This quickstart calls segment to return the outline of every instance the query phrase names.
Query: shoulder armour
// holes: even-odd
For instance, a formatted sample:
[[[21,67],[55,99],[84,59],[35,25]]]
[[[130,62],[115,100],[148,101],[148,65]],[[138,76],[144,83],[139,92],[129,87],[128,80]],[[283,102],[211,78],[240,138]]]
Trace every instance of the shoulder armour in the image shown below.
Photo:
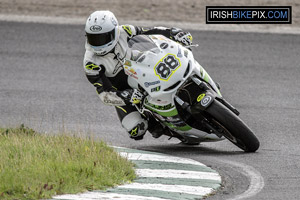
[[[127,33],[129,37],[132,37],[133,35],[132,28],[128,25],[122,25],[123,30]]]

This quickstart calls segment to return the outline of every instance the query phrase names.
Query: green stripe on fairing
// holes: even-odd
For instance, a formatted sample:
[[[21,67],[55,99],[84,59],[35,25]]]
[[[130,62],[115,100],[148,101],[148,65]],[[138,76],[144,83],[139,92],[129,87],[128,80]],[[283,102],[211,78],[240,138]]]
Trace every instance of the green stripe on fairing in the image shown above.
[[[167,199],[178,200],[190,200],[201,199],[204,197],[200,195],[195,195],[182,193],[176,192],[171,192],[155,190],[137,189],[115,188],[117,189],[111,189],[106,192],[122,194],[135,195],[149,197],[154,197]]]
[[[176,108],[173,109],[169,111],[165,112],[160,111],[146,104],[145,103],[145,107],[146,107],[150,110],[155,112],[162,116],[166,117],[170,117],[178,115],[178,112]]]
[[[200,70],[201,77],[203,77],[203,73],[205,73],[204,78],[203,78],[207,83],[211,83],[209,82],[213,81],[210,76],[202,66],[201,65]],[[217,92],[221,97],[222,95],[219,89],[217,87]]]
[[[156,109],[150,106],[145,104],[145,107],[149,108],[148,109],[153,111],[164,117],[172,117],[178,115],[178,112],[176,108],[173,109],[173,110],[165,112],[159,111]],[[178,127],[170,123],[166,122],[164,122],[165,125],[172,128],[182,131],[188,131],[192,129],[193,128],[187,125],[182,127]]]
[[[135,163],[137,168],[140,169],[169,169],[182,170],[193,171],[208,172],[217,173],[216,171],[203,165],[197,165],[180,163],[176,163],[159,161],[155,161],[137,160],[132,160],[133,163]]]
[[[212,188],[216,190],[217,189],[221,186],[221,184],[220,182],[215,180],[199,179],[192,179],[174,178],[156,178],[151,177],[147,178],[139,178],[133,181],[136,183],[158,184],[175,185],[197,186]]]
[[[155,112],[164,117],[173,117],[178,115],[178,111],[177,110],[175,106],[172,110],[171,110],[164,112],[162,111],[164,110],[159,110],[154,107],[152,107],[152,106],[148,104],[144,104],[146,108],[147,108],[152,111]],[[165,125],[169,127],[173,128],[177,130],[184,131],[188,131],[192,129],[193,128],[188,125],[182,126],[180,127],[168,122],[164,122]]]
[[[204,77],[204,79],[208,84],[210,82],[210,78],[207,72]]]

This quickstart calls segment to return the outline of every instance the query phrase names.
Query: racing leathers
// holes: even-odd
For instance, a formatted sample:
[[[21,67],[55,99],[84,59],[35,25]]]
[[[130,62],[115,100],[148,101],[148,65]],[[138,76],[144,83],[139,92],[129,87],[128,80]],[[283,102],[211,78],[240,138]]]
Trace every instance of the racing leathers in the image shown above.
[[[163,27],[145,28],[129,25],[125,25],[121,26],[118,26],[120,33],[119,39],[116,45],[112,51],[104,55],[99,55],[95,54],[90,46],[87,42],[85,46],[86,50],[83,63],[85,72],[88,79],[96,88],[96,90],[102,102],[107,105],[115,106],[122,125],[133,139],[142,139],[148,128],[148,122],[136,109],[132,104],[137,104],[141,98],[140,93],[135,90],[131,89],[127,82],[127,76],[124,72],[123,67],[124,62],[128,55],[127,56],[128,43],[129,39],[139,34],[144,34],[148,35],[155,34],[160,34],[182,43],[186,45],[190,45],[192,41],[192,36],[188,33],[184,32],[180,29],[176,28],[167,28]],[[150,126],[149,131],[153,130]]]

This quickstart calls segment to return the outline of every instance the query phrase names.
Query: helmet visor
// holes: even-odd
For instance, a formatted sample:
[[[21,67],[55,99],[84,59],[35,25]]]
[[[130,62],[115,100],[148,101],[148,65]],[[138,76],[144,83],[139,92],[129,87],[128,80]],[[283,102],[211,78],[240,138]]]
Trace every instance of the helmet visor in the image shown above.
[[[101,46],[109,43],[115,39],[115,29],[112,30],[112,31],[104,33],[98,34],[94,34],[86,33],[87,39],[87,41],[90,45],[95,46]]]

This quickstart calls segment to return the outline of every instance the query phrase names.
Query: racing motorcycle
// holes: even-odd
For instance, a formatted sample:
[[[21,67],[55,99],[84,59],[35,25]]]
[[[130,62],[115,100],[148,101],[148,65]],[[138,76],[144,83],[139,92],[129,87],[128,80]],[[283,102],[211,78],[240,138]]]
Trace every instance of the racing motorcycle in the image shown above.
[[[199,144],[200,142],[219,141],[226,138],[231,142],[246,152],[255,152],[259,147],[259,141],[250,128],[238,117],[239,113],[235,108],[222,97],[218,83],[214,82],[202,66],[195,60],[192,52],[189,47],[185,47],[161,35],[138,35],[128,41],[129,46],[128,57],[123,66],[125,72],[128,76],[128,82],[131,87],[143,94],[144,98],[140,104],[136,105],[138,111],[148,118],[152,117],[167,129],[166,135],[177,138],[186,144]]]

